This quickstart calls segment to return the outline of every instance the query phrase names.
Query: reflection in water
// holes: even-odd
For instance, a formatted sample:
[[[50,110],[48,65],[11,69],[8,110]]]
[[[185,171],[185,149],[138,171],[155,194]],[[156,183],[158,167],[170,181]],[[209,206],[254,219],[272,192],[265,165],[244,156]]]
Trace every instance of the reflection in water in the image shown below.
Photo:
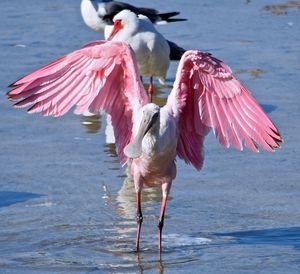
[[[109,143],[105,145],[105,152],[108,156],[113,157],[118,157],[116,150],[116,148],[115,144]]]
[[[141,274],[145,271],[144,270],[143,264],[141,260],[141,256],[139,252],[137,252],[136,257],[136,262],[138,269],[139,273]]]
[[[154,263],[149,262],[147,258],[143,258],[145,257],[139,252],[137,253],[136,254],[136,263],[138,271],[138,273],[142,274],[145,270],[146,272],[148,268],[152,268],[151,269],[155,268],[155,261],[152,262]],[[157,265],[156,263],[157,269],[159,274],[163,274],[164,272],[164,262],[162,256],[162,254],[158,254]]]
[[[162,257],[162,254],[159,254],[159,258],[158,265],[159,273],[162,274],[164,273],[164,265]]]
[[[102,121],[102,113],[98,113],[100,114],[95,114],[83,115],[81,119],[82,120],[82,124],[85,128],[87,133],[96,133],[101,129]]]
[[[300,9],[300,0],[294,0],[292,1],[288,1],[287,3],[275,5],[266,5],[263,9],[266,11],[271,13],[275,15],[280,15],[287,14],[289,9],[295,8]]]

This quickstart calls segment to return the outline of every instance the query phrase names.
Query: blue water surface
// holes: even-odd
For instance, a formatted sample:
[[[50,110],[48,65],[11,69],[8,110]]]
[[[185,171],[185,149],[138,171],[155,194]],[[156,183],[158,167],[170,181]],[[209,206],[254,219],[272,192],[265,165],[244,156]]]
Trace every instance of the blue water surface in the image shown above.
[[[91,41],[103,38],[85,26],[80,15],[80,0],[20,1],[2,0],[0,12],[0,135],[0,273],[290,273],[299,273],[300,265],[300,148],[300,107],[299,100],[300,74],[300,2],[285,0],[236,0],[168,1],[127,1],[136,5],[157,7],[163,11],[177,10],[189,21],[160,26],[159,30],[169,39],[188,49],[199,49],[207,51],[228,63],[236,75],[250,90],[281,131],[285,141],[281,149],[274,153],[225,150],[210,133],[205,142],[206,158],[202,171],[198,172],[180,160],[177,161],[178,172],[167,207],[163,243],[164,249],[160,259],[157,250],[157,226],[161,195],[159,188],[143,192],[142,203],[144,218],[141,239],[141,252],[134,252],[136,227],[135,216],[135,198],[132,181],[126,177],[126,168],[120,166],[113,146],[105,143],[105,118],[100,115],[89,117],[74,116],[71,112],[60,118],[43,117],[39,115],[28,115],[24,110],[14,109],[6,97],[7,86],[18,78]],[[163,104],[170,90],[155,83],[155,102]],[[168,73],[167,85],[172,85],[178,63],[172,63]]]

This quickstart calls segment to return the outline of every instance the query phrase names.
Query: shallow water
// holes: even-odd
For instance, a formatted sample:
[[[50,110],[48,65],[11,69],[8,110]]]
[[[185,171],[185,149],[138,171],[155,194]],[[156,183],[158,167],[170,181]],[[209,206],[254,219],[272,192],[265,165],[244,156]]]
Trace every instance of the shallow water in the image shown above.
[[[144,224],[142,230],[141,253],[133,253],[135,236],[135,199],[131,180],[126,177],[126,170],[119,165],[113,146],[105,144],[105,120],[101,115],[94,117],[79,117],[70,113],[60,118],[46,118],[39,115],[28,115],[25,111],[13,109],[4,96],[0,96],[0,266],[1,273],[194,273],[300,273],[300,187],[299,148],[300,118],[299,95],[300,19],[299,1],[220,1],[186,1],[185,5],[177,1],[152,1],[150,5],[159,6],[161,10],[180,10],[182,17],[188,17],[190,21],[161,26],[160,30],[171,40],[186,48],[206,50],[228,63],[239,78],[251,91],[281,130],[285,140],[282,148],[275,153],[262,152],[258,154],[223,149],[211,134],[206,141],[206,158],[204,168],[200,173],[178,160],[178,172],[167,207],[163,244],[164,250],[160,259],[157,253],[157,224],[161,197],[158,189],[147,190],[143,195]],[[4,95],[9,84],[23,75],[99,37],[83,24],[79,11],[79,1],[13,1],[5,0],[1,2],[0,19],[0,85]],[[162,105],[170,89],[156,86],[156,102]],[[174,79],[176,64],[172,64],[168,76],[169,86]]]

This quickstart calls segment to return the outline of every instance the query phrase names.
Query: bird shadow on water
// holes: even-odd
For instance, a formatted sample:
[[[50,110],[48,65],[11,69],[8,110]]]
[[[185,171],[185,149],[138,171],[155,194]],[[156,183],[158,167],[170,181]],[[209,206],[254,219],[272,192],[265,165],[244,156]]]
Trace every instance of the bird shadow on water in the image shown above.
[[[12,205],[18,203],[25,202],[31,199],[42,197],[43,195],[33,193],[23,192],[15,192],[5,191],[1,191],[0,194],[0,207],[4,207]]]
[[[228,239],[228,244],[249,245],[268,245],[287,246],[291,246],[296,249],[300,251],[300,227],[281,227],[279,228],[273,228],[258,230],[239,231],[235,232],[225,233],[218,233],[214,234],[214,236]]]
[[[276,110],[278,107],[273,105],[267,104],[260,104],[260,105],[267,114],[268,112],[268,114]]]

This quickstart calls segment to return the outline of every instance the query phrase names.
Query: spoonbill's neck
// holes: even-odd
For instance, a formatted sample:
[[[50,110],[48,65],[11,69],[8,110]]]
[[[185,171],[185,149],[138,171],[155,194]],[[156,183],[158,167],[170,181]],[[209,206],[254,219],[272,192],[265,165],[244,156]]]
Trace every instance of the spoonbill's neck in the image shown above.
[[[150,128],[145,135],[142,142],[142,151],[148,155],[152,155],[157,154],[159,149],[160,135],[160,114],[159,116],[152,124]]]

